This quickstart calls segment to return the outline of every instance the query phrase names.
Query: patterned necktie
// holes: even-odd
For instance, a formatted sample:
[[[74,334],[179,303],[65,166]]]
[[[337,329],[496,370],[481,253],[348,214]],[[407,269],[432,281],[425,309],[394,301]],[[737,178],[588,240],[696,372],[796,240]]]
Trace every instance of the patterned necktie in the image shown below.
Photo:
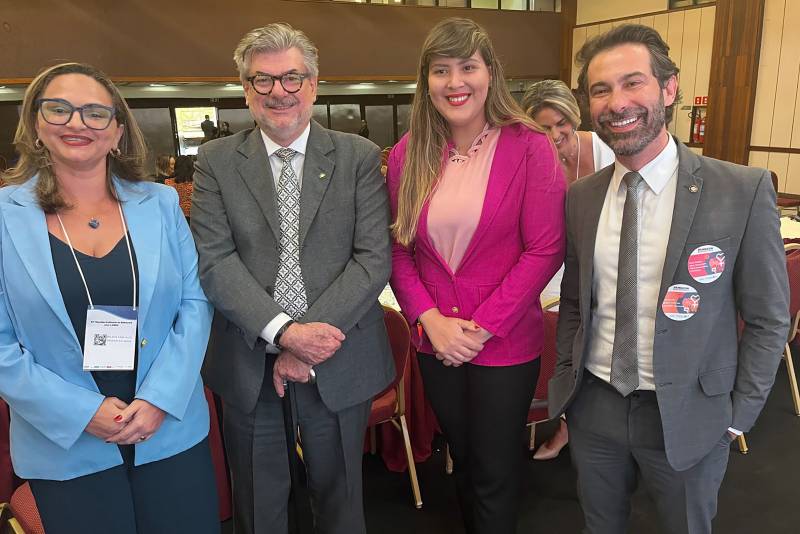
[[[280,261],[275,285],[274,298],[277,303],[283,307],[287,314],[296,319],[303,315],[307,309],[307,301],[300,263],[299,246],[300,188],[297,177],[291,165],[291,161],[297,152],[288,148],[283,148],[274,152],[283,162],[277,190],[278,209],[280,218]]]
[[[638,172],[627,172],[623,178],[628,188],[623,213],[620,236],[616,298],[616,312],[615,331],[612,355],[610,383],[624,397],[634,391],[639,385],[637,356],[638,324],[637,295],[638,273],[638,234],[639,212],[639,186],[643,180]]]

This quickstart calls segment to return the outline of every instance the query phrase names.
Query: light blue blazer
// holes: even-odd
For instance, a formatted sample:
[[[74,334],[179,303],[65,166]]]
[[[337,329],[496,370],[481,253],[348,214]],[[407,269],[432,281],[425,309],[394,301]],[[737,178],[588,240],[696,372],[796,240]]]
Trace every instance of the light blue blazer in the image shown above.
[[[82,352],[65,307],[54,270],[44,212],[36,202],[36,176],[23,185],[0,188],[0,394],[11,407],[11,455],[16,473],[23,478],[65,480],[111,468],[123,463],[118,447],[83,431],[103,401],[91,373],[82,371]],[[139,465],[170,457],[195,445],[208,435],[209,419],[200,371],[209,335],[212,309],[198,282],[197,257],[193,239],[173,188],[148,182],[135,183],[114,179],[137,257],[139,276],[139,348],[136,396],[164,410],[167,414],[160,429],[148,440],[135,445],[135,464]]]

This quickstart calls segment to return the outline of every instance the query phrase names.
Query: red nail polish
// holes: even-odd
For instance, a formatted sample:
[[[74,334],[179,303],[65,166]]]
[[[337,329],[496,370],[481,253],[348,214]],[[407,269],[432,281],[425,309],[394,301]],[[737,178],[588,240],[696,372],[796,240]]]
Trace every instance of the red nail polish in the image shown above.
[[[117,422],[121,422],[123,420],[123,416],[121,414],[114,417],[114,421]]]

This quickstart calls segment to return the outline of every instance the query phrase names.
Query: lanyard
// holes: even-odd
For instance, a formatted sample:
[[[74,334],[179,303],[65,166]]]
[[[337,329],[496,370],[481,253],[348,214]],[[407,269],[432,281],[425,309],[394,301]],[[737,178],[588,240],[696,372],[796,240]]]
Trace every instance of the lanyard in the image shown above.
[[[129,256],[132,271],[133,287],[133,303],[132,308],[136,311],[136,306],[137,284],[131,248],[126,223],[120,203],[117,202]],[[60,225],[70,249],[85,289],[91,310],[94,306],[84,274],[78,261],[72,244],[60,215],[56,213]]]

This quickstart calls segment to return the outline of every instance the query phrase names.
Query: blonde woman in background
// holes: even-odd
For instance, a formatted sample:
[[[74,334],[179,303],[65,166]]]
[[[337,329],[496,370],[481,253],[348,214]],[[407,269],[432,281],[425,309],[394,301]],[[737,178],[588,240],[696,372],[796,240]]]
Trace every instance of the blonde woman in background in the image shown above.
[[[548,132],[558,151],[560,160],[569,183],[600,170],[614,162],[614,153],[594,132],[578,131],[577,129],[581,121],[579,107],[575,98],[565,83],[559,80],[543,80],[530,86],[523,99],[523,105],[527,114]]]
[[[565,83],[559,80],[543,80],[530,86],[523,99],[523,105],[527,114],[546,130],[556,146],[565,176],[570,184],[613,163],[615,158],[613,151],[593,132],[580,131],[576,130],[580,123],[580,111],[577,101]],[[534,455],[535,460],[554,459],[568,442],[568,432],[566,422],[562,417],[558,430],[548,441],[541,445]],[[560,285],[563,272],[563,267],[556,274],[542,293],[543,298],[557,297],[560,292]]]

